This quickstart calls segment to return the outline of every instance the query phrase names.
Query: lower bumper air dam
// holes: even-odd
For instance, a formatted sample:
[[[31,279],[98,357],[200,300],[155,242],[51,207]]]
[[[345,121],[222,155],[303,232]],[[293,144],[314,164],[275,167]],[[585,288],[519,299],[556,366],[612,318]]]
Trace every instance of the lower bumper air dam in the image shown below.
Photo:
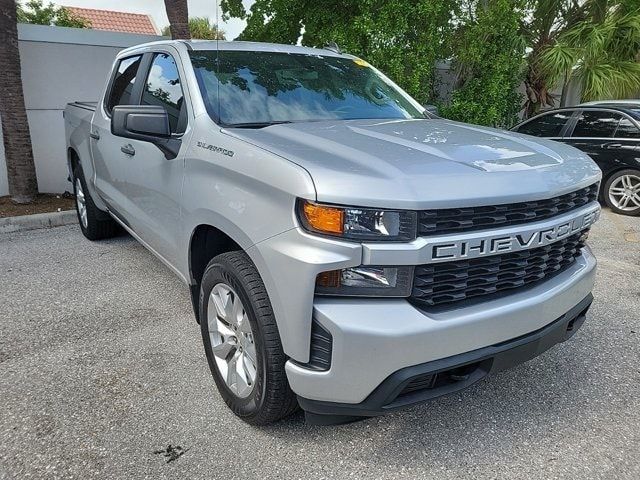
[[[305,414],[307,422],[314,425],[328,425],[344,423],[384,414],[424,402],[441,396],[459,391],[474,384],[491,373],[506,369],[534,358],[557,344],[568,340],[582,325],[594,297],[590,294],[581,302],[559,318],[539,330],[514,339],[458,355],[400,369],[389,376],[362,402],[357,404],[338,403],[313,400],[298,397],[298,401]]]

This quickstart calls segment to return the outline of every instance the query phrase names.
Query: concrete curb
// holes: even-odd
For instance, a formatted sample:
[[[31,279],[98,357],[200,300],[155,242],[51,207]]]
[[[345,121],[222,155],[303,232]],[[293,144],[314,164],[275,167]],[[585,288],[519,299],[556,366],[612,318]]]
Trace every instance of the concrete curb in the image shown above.
[[[73,224],[77,223],[77,217],[75,209],[64,211],[38,214],[12,217],[0,218],[0,234],[45,228],[55,227]]]

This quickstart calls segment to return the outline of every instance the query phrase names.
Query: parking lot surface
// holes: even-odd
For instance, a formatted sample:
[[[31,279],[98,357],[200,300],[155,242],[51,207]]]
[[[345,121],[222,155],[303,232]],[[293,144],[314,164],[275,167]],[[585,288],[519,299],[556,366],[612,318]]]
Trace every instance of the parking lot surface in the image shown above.
[[[437,479],[492,478],[639,479],[640,467],[640,218],[621,217],[606,211],[591,232],[590,243],[600,261],[595,302],[585,325],[570,341],[521,366],[493,376],[463,392],[381,418],[333,427],[308,427],[301,414],[269,427],[250,427],[231,414],[216,391],[205,360],[198,327],[193,318],[187,289],[171,272],[128,235],[96,244],[85,240],[76,226],[0,235],[0,478],[144,478],[225,479],[278,478]]]

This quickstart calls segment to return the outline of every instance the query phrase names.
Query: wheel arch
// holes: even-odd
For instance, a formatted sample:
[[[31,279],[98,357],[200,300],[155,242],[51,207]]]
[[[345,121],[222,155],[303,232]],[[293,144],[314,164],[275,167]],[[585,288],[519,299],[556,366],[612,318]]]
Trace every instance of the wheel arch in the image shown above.
[[[192,229],[189,241],[188,254],[188,269],[190,285],[191,300],[197,322],[200,323],[199,314],[199,294],[202,277],[207,266],[211,259],[220,254],[232,251],[246,251],[239,242],[226,232],[210,223],[201,223]]]
[[[72,147],[67,147],[67,161],[70,181],[74,181],[74,171],[76,166],[81,164],[80,156],[76,150]]]

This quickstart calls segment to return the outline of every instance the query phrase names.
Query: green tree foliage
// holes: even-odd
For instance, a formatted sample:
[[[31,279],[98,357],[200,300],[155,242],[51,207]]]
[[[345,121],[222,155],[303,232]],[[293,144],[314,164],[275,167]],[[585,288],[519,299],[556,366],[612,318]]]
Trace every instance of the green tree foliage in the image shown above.
[[[548,78],[551,85],[566,84],[572,78],[580,78],[583,87],[582,100],[632,97],[640,93],[640,5],[637,0],[588,0],[583,4],[584,18],[570,26],[560,34],[555,42],[541,54],[540,68]]]
[[[521,31],[520,24],[523,14],[524,0],[481,0],[468,2],[467,15],[457,33],[453,47],[455,54],[454,64],[458,72],[459,86],[454,92],[450,104],[442,109],[443,115],[449,118],[467,122],[500,127],[511,127],[517,120],[517,114],[520,109],[521,97],[517,90],[522,80],[524,64],[525,44]]]
[[[191,38],[203,40],[225,40],[225,32],[217,27],[219,26],[206,17],[191,17],[188,22]],[[162,35],[171,37],[170,28],[171,27],[167,26],[162,29]]]
[[[584,17],[584,8],[583,3],[576,0],[529,0],[522,27],[525,38],[529,47],[526,71],[524,80],[526,92],[525,113],[527,117],[534,115],[543,108],[553,107],[556,103],[551,91],[554,85],[550,83],[550,75],[542,68],[541,61],[542,54],[555,43],[560,35]]]
[[[90,22],[75,15],[71,11],[64,7],[56,7],[52,2],[45,6],[42,0],[28,0],[24,6],[17,1],[17,17],[19,23],[24,23],[46,25],[52,25],[64,27],[81,28],[91,28]]]
[[[457,4],[456,0],[326,0],[320,1],[298,0],[257,0],[247,13],[244,8],[241,0],[222,0],[221,5],[226,18],[235,17],[246,19],[248,25],[238,39],[296,44],[300,38],[302,45],[321,47],[334,41],[345,51],[363,58],[378,67],[420,101],[432,100],[434,96],[434,62],[449,55],[448,42],[454,27],[450,20],[456,12]]]
[[[458,120],[496,126],[507,127],[514,122],[523,102],[527,117],[557,102],[550,91],[578,76],[584,83],[584,99],[638,95],[640,17],[638,0],[322,0],[256,0],[248,12],[240,0],[221,0],[224,17],[244,18],[248,24],[239,39],[295,44],[299,41],[304,45],[322,47],[335,41],[343,50],[366,59],[386,73],[418,100],[431,103],[435,100],[434,69],[436,60],[451,60],[457,76],[456,88],[450,103],[441,109],[442,113]],[[516,93],[523,81],[525,86],[526,98]]]

